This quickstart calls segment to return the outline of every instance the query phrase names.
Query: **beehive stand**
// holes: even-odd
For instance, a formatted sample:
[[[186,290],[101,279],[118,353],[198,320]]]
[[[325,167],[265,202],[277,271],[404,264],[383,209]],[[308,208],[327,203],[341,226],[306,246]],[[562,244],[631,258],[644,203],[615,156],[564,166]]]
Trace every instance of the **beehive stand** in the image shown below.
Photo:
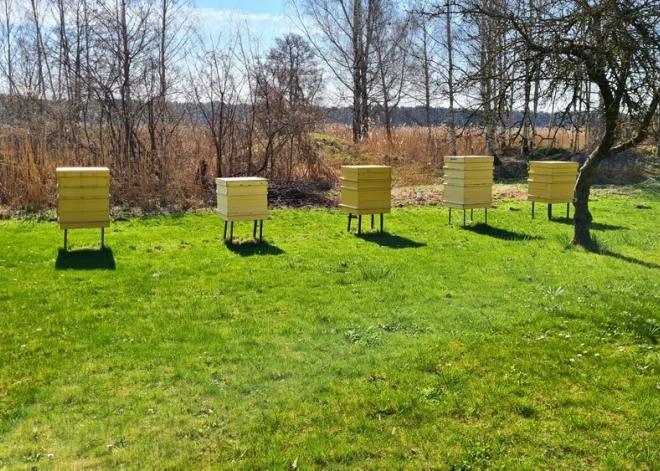
[[[531,161],[528,182],[528,200],[532,202],[532,218],[535,218],[535,203],[539,202],[548,204],[548,220],[552,219],[552,205],[557,204],[566,203],[567,207],[566,217],[570,218],[570,204],[573,199],[573,194],[578,171],[578,162],[551,161]]]
[[[234,221],[254,221],[253,232],[253,238],[256,239],[257,226],[259,226],[259,241],[262,241],[263,227],[263,220],[268,218],[268,203],[267,198],[268,182],[265,178],[251,177],[236,177],[232,178],[216,178],[217,196],[217,206],[219,217],[225,221],[223,237],[226,241],[228,224],[230,225],[230,236],[229,241],[233,241]]]
[[[451,225],[452,209],[463,209],[463,225],[466,225],[466,212],[469,208],[472,220],[474,213],[474,209],[483,208],[485,215],[485,221],[487,225],[487,209],[492,206],[493,156],[447,156],[444,162],[443,205],[449,208],[449,221]]]
[[[347,229],[350,233],[352,219],[356,218],[358,222],[357,232],[361,235],[362,215],[371,215],[371,229],[374,229],[375,215],[380,215],[380,232],[383,232],[383,219],[384,213],[391,213],[391,167],[375,165],[350,165],[341,167],[341,202],[340,207],[342,211],[348,214],[348,222]]]
[[[104,167],[60,167],[56,169],[58,194],[58,216],[60,228],[64,230],[64,250],[67,250],[67,238],[69,229],[87,228],[101,228],[101,249],[104,249],[104,229],[110,225],[109,204],[109,169]]]

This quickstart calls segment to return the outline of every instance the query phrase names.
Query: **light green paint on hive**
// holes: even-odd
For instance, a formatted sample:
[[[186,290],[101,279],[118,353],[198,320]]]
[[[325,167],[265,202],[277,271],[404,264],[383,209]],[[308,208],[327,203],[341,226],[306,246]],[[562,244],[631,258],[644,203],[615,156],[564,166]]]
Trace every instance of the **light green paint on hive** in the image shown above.
[[[365,165],[363,166],[341,166],[341,202],[340,207],[343,212],[358,215],[390,213],[391,209],[391,166]]]
[[[268,182],[266,179],[257,177],[234,177],[230,178],[216,178],[217,196],[217,208],[220,218],[227,221],[262,220],[268,218],[268,203],[267,194]]]
[[[459,209],[466,209],[489,208],[492,204],[493,156],[449,156],[444,158],[443,206]]]
[[[528,201],[552,204],[567,203],[572,202],[574,189],[578,171],[578,162],[551,161],[531,161],[528,182]]]
[[[88,228],[104,228],[110,226],[109,201],[109,169],[104,167],[60,167],[56,169],[58,188],[58,217],[61,229]]]

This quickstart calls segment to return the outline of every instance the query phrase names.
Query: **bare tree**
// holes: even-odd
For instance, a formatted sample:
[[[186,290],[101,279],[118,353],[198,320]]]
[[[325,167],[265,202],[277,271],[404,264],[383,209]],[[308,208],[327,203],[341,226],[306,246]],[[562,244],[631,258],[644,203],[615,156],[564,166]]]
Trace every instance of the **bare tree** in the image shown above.
[[[371,92],[375,75],[373,71],[372,50],[376,13],[382,0],[293,0],[294,9],[300,26],[307,38],[315,48],[322,60],[340,84],[352,94],[352,125],[354,142],[368,138],[369,134]]]
[[[587,79],[600,93],[602,133],[597,145],[581,168],[576,185],[574,198],[575,214],[574,243],[589,247],[592,243],[589,229],[593,218],[589,210],[589,196],[592,183],[601,162],[641,143],[647,136],[660,102],[660,65],[657,52],[660,41],[660,13],[654,0],[624,0],[594,4],[573,0],[559,0],[550,5],[543,5],[541,12],[535,4],[509,5],[495,9],[483,3],[470,2],[468,6],[472,12],[487,18],[504,22],[517,33],[505,46],[519,54],[526,52],[531,58],[544,64],[563,80],[553,82],[558,86],[572,84]],[[622,133],[624,120],[632,131],[629,135]]]
[[[215,150],[216,168],[216,177],[223,177],[223,170],[229,145],[229,136],[234,124],[239,90],[235,78],[235,59],[233,53],[235,45],[234,39],[226,41],[221,37],[212,37],[206,38],[199,38],[196,59],[193,65],[194,71],[189,80],[192,85],[193,98],[202,117],[202,122],[206,125]]]
[[[397,4],[390,2],[378,1],[374,11],[373,47],[375,63],[375,70],[377,75],[374,97],[378,102],[383,112],[387,138],[390,143],[392,140],[392,113],[402,99],[404,85],[406,81],[410,56],[411,42],[411,16],[400,11]]]
[[[316,54],[311,45],[301,36],[294,34],[289,34],[281,38],[276,38],[274,46],[268,51],[260,79],[269,82],[266,100],[270,105],[273,95],[281,97],[280,106],[275,109],[278,114],[274,115],[268,109],[269,123],[278,121],[284,124],[279,130],[280,138],[288,142],[288,151],[286,167],[286,180],[290,181],[293,176],[294,158],[296,154],[296,149],[309,149],[308,135],[321,119],[317,109],[319,94],[322,88],[322,72],[319,66]],[[271,159],[271,168],[274,163]]]

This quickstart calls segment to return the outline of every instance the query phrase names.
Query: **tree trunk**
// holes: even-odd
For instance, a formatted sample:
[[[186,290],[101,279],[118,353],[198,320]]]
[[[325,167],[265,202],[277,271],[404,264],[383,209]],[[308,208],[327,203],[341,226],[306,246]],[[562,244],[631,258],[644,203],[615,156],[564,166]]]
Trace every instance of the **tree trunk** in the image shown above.
[[[432,140],[431,113],[430,67],[428,53],[428,38],[427,23],[424,19],[422,26],[423,39],[422,40],[423,65],[425,101],[424,102],[426,119],[427,133],[427,147],[430,151]]]
[[[453,56],[452,33],[452,23],[451,5],[450,0],[447,0],[446,17],[447,50],[448,56],[448,68],[447,72],[448,76],[449,112],[449,133],[452,155],[457,155],[457,145],[455,123],[454,98],[454,86],[453,75],[454,71]]]
[[[355,143],[359,142],[362,137],[361,130],[362,120],[362,110],[361,101],[362,97],[361,86],[362,86],[361,75],[362,70],[361,65],[362,60],[361,33],[362,18],[361,3],[359,0],[355,0],[353,10],[353,27],[352,31],[353,61],[353,78],[353,112],[352,123],[353,139]]]
[[[590,158],[581,169],[577,180],[574,192],[574,205],[575,209],[574,216],[574,236],[573,243],[587,248],[592,242],[589,229],[593,218],[589,210],[589,198],[591,186],[600,162],[595,161]]]

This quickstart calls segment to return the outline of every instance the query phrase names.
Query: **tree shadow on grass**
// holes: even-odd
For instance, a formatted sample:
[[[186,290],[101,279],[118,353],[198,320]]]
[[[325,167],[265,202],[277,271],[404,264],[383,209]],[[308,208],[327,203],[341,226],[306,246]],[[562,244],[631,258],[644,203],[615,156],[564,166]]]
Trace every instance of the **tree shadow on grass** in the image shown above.
[[[649,262],[614,252],[608,249],[603,248],[596,242],[592,242],[589,246],[583,247],[588,251],[595,254],[609,257],[624,261],[633,264],[642,266],[651,269],[660,269],[660,264]]]
[[[368,242],[376,243],[376,244],[390,248],[396,249],[409,248],[417,248],[426,246],[427,245],[401,236],[389,234],[388,232],[377,233],[365,233],[357,235],[357,237]]]
[[[231,251],[243,257],[255,256],[271,255],[277,256],[286,253],[282,249],[265,241],[249,241],[238,243],[234,243],[229,241],[225,241],[225,246]]]
[[[63,249],[59,249],[55,265],[55,270],[64,270],[68,269],[81,270],[115,270],[116,266],[112,250],[107,247],[97,250],[87,249],[71,251],[67,251]]]
[[[654,269],[660,269],[660,265],[652,262],[648,262],[631,257],[627,256],[607,250],[602,250],[604,251],[596,252],[602,255],[610,257],[630,263],[642,266],[647,268]]]
[[[590,223],[590,229],[598,230],[603,231],[612,231],[616,230],[627,229],[626,227],[595,222]],[[563,217],[564,218],[554,218],[549,221],[551,222],[569,225],[573,226],[575,221],[571,218],[567,218]]]
[[[528,234],[516,232],[494,227],[484,224],[477,224],[473,226],[465,226],[464,229],[481,235],[484,235],[506,241],[514,241],[537,240],[544,239],[540,236],[533,236]]]

